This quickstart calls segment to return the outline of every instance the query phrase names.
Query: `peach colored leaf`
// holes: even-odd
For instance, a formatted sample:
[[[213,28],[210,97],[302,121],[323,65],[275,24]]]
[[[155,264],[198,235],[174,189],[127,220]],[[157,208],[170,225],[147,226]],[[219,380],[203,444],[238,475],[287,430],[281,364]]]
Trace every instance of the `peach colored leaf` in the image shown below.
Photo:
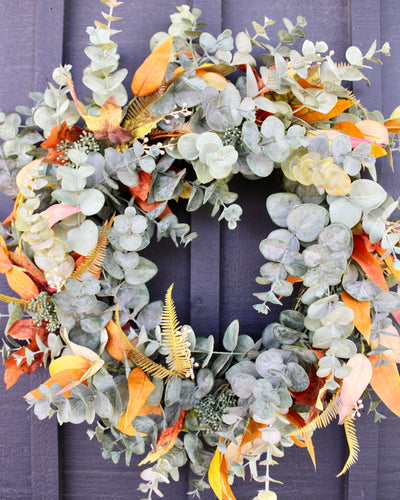
[[[356,327],[369,343],[370,338],[371,328],[371,315],[370,310],[371,310],[369,301],[358,301],[345,291],[343,291],[341,296],[343,301],[346,306],[353,310],[354,316],[353,322]]]
[[[96,117],[95,116],[85,115],[84,119],[88,128],[93,132],[95,139],[100,140],[106,138],[116,144],[120,144],[124,142],[128,142],[132,137],[132,134],[127,130],[121,127],[120,124],[122,120],[122,109],[116,102],[114,97],[111,97],[105,101],[100,110],[100,115]]]
[[[358,128],[363,134],[365,139],[369,140],[369,141],[378,143],[380,145],[389,145],[389,138],[388,129],[384,125],[377,121],[373,120],[363,120],[357,123]]]
[[[147,455],[139,464],[139,466],[150,463],[154,463],[156,461],[162,456],[169,452],[173,447],[175,443],[176,439],[181,431],[183,429],[187,413],[187,411],[181,411],[176,423],[172,426],[163,430],[157,442],[156,450],[153,450],[147,454]]]
[[[371,355],[369,359],[373,368],[373,372],[370,384],[376,394],[388,408],[395,414],[400,417],[400,378],[397,366],[395,363],[389,363],[389,365],[384,365],[376,366],[379,359],[379,355]]]
[[[23,299],[29,300],[38,295],[39,291],[36,285],[32,279],[23,271],[14,266],[6,272],[6,278],[9,286],[13,290]]]
[[[118,429],[125,434],[132,436],[136,434],[136,431],[131,423],[138,415],[138,413],[155,387],[146,374],[141,368],[137,367],[130,372],[128,379],[129,400],[125,411],[122,415],[117,425]]]
[[[81,212],[81,209],[73,206],[61,203],[62,204],[56,204],[52,205],[45,210],[40,213],[41,217],[45,218],[48,222],[50,228],[51,227],[58,222],[76,213]]]
[[[159,88],[163,81],[171,55],[172,41],[172,34],[154,50],[144,61],[136,71],[132,80],[131,87],[133,94],[138,97],[146,96],[157,90]]]
[[[378,259],[375,258],[368,250],[365,241],[363,237],[358,235],[353,235],[353,251],[351,257],[358,263],[369,278],[384,291],[387,293],[388,291],[384,275]]]
[[[352,410],[354,406],[359,399],[370,382],[372,375],[372,368],[368,357],[360,353],[358,353],[348,360],[347,365],[352,368],[351,373],[343,379],[342,387],[340,393],[341,406],[339,412],[339,423],[341,423]]]

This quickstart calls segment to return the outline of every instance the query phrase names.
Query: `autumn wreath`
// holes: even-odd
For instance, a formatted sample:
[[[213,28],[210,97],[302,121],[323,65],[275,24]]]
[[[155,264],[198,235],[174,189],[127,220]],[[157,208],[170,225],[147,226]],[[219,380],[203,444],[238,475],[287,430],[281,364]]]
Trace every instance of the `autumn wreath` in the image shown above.
[[[390,410],[400,416],[400,379],[395,362],[400,362],[400,340],[397,322],[400,296],[390,289],[400,282],[399,223],[389,218],[398,205],[377,182],[376,157],[390,158],[400,130],[400,108],[387,121],[377,112],[369,113],[342,82],[362,80],[364,64],[390,52],[388,44],[379,49],[374,42],[365,55],[354,45],[346,51],[346,64],[337,64],[325,43],[306,40],[292,49],[295,40],[304,38],[305,19],[299,17],[294,25],[286,18],[275,48],[265,33],[272,21],[253,23],[254,35],[241,31],[233,41],[230,29],[215,37],[203,30],[199,10],[183,6],[173,15],[168,33],[157,33],[151,40],[151,53],[133,75],[131,100],[123,83],[129,71],[118,68],[117,44],[113,41],[116,0],[100,0],[109,7],[103,22],[87,29],[90,43],[85,52],[91,63],[84,69],[83,82],[93,93],[85,106],[78,98],[68,66],[56,68],[45,94],[32,93],[33,108],[18,107],[15,113],[1,114],[1,189],[16,201],[0,232],[0,270],[19,297],[0,296],[10,306],[3,350],[6,387],[11,387],[21,375],[48,364],[50,379],[24,397],[39,419],[56,416],[59,422],[96,424],[87,432],[101,443],[104,458],[130,463],[132,454],[144,454],[141,492],[160,495],[159,484],[179,477],[178,468],[188,462],[197,479],[192,480],[193,494],[211,486],[219,500],[235,498],[230,487],[235,476],[244,477],[246,468],[263,485],[256,499],[272,499],[270,468],[290,445],[305,446],[315,464],[312,433],[338,417],[346,432],[350,452],[341,474],[356,460],[359,449],[354,422],[362,399],[370,397],[369,384]],[[157,266],[139,253],[155,239],[167,238],[186,246],[196,235],[171,211],[170,200],[181,199],[190,213],[207,204],[234,230],[243,212],[228,184],[236,174],[255,181],[272,174],[280,180],[283,190],[267,197],[267,211],[277,228],[261,241],[260,250],[266,261],[255,281],[264,289],[254,294],[259,302],[253,307],[263,315],[282,298],[294,295],[293,308],[281,311],[278,322],[267,324],[257,340],[240,333],[237,319],[231,323],[223,336],[223,352],[213,353],[214,338],[197,338],[190,325],[179,326],[170,288],[164,302],[151,302],[146,284],[157,274]],[[260,65],[252,55],[253,46],[260,48]],[[239,76],[233,84],[225,76],[237,70]],[[371,179],[361,178],[360,170],[368,169]]]

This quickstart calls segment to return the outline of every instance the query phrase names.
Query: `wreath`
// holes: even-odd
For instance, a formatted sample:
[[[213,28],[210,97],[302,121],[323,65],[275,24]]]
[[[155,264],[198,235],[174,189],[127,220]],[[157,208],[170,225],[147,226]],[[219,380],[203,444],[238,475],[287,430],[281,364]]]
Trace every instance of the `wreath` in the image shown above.
[[[399,221],[388,219],[399,204],[377,183],[376,158],[385,156],[391,162],[391,151],[398,149],[400,106],[387,121],[379,112],[368,112],[343,83],[366,79],[362,72],[368,62],[380,62],[378,54],[389,55],[389,44],[378,48],[375,41],[365,55],[355,45],[346,50],[346,63],[336,63],[326,43],[306,40],[292,48],[296,39],[304,39],[305,18],[298,17],[295,24],[285,18],[276,47],[266,36],[271,20],[253,24],[254,33],[240,32],[234,40],[229,29],[215,37],[204,30],[200,10],[182,6],[172,16],[169,31],[155,34],[150,41],[151,53],[133,75],[131,93],[122,85],[129,71],[118,68],[117,44],[113,42],[116,0],[101,0],[110,10],[87,31],[90,43],[85,52],[90,61],[83,74],[83,83],[93,93],[84,105],[76,94],[69,64],[54,70],[52,82],[44,93],[29,94],[35,105],[1,115],[1,190],[15,199],[14,208],[1,227],[0,269],[18,298],[3,293],[0,298],[10,306],[3,351],[7,389],[23,374],[48,365],[50,379],[24,397],[39,419],[56,417],[59,423],[93,423],[87,434],[101,443],[103,458],[130,463],[132,454],[144,454],[141,492],[162,496],[159,485],[179,478],[179,468],[188,462],[196,478],[192,482],[194,496],[211,486],[219,499],[235,499],[230,486],[236,476],[245,478],[246,468],[261,485],[257,500],[272,499],[270,468],[290,445],[305,447],[315,465],[312,433],[337,418],[345,430],[350,453],[340,475],[356,461],[359,449],[355,421],[365,400],[380,419],[370,387],[391,411],[400,417],[400,378],[395,364],[400,361],[400,296],[391,289],[400,283]],[[189,243],[197,235],[173,213],[174,202],[181,199],[190,213],[209,203],[214,215],[234,230],[243,211],[228,183],[236,174],[255,181],[273,174],[283,188],[266,199],[267,212],[277,228],[261,241],[259,249],[266,261],[258,276],[255,309],[266,316],[270,305],[281,305],[281,297],[293,297],[292,307],[281,311],[278,322],[267,323],[258,339],[240,333],[238,320],[231,322],[223,336],[223,351],[214,352],[214,337],[197,337],[189,325],[179,326],[170,286],[163,302],[151,301],[146,283],[158,273],[156,265],[140,254],[154,239],[171,238],[176,245]],[[225,77],[236,71],[235,84]],[[359,174],[367,168],[370,179]],[[256,47],[259,63],[251,52]]]

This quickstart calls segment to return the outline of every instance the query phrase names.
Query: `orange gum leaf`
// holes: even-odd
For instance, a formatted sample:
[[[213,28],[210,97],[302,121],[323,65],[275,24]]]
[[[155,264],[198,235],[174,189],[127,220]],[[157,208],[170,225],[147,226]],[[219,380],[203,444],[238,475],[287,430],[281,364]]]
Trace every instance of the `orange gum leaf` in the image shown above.
[[[138,416],[138,413],[155,387],[146,374],[141,368],[137,367],[131,371],[128,377],[128,381],[129,399],[127,408],[119,420],[117,427],[123,433],[132,436],[136,434],[136,431],[132,425],[132,421]]]
[[[370,341],[371,326],[370,301],[359,301],[355,299],[349,294],[345,291],[343,291],[341,296],[343,301],[346,306],[353,310],[354,316],[353,322],[356,327],[368,342]]]
[[[348,360],[347,366],[351,367],[352,371],[348,376],[344,377],[340,393],[341,406],[339,412],[339,423],[342,423],[354,407],[354,406],[360,398],[370,382],[372,375],[372,367],[368,357],[360,353],[358,353]]]
[[[12,269],[11,269],[6,272],[6,278],[10,288],[20,295],[20,297],[26,300],[29,300],[37,295],[38,295],[39,291],[36,285],[32,279],[24,272],[13,265]]]
[[[171,55],[172,43],[172,36],[170,36],[155,49],[144,61],[136,71],[132,80],[131,87],[133,94],[138,97],[146,96],[157,90],[159,88],[163,81]]]
[[[370,384],[376,394],[388,408],[396,415],[400,418],[400,378],[397,366],[395,363],[389,363],[389,365],[385,365],[375,366],[380,356],[374,355],[368,357],[372,366],[373,372]]]
[[[383,272],[378,260],[369,252],[367,248],[364,240],[362,236],[354,235],[353,238],[353,251],[351,257],[358,263],[369,278],[385,292],[387,293],[388,291],[386,283]]]

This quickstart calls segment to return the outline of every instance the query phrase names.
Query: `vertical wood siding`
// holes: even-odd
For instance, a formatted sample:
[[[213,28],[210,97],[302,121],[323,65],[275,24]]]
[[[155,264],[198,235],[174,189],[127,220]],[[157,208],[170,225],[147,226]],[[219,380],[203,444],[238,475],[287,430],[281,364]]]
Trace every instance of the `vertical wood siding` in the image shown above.
[[[265,197],[278,187],[268,178],[255,183],[240,178],[233,181],[232,190],[238,192],[244,210],[243,219],[234,232],[210,219],[207,207],[192,215],[177,207],[180,220],[189,222],[200,235],[187,249],[176,249],[169,240],[147,249],[147,255],[159,265],[160,273],[150,288],[153,299],[161,299],[170,282],[175,282],[174,294],[181,323],[190,322],[198,334],[214,334],[218,343],[220,334],[234,317],[240,320],[241,332],[255,336],[280,313],[275,309],[267,319],[252,309],[252,292],[256,291],[254,279],[263,260],[257,250],[259,242],[272,228],[265,211]],[[40,383],[45,375],[42,370],[29,377],[25,376],[7,393],[0,383],[1,405],[0,446],[0,499],[64,499],[69,500],[138,499],[139,470],[133,464],[130,468],[103,460],[97,443],[87,438],[85,425],[68,425],[58,428],[55,420],[39,421],[27,410],[22,395]],[[325,40],[335,52],[338,60],[343,60],[346,47],[353,43],[366,50],[375,37],[379,43],[389,40],[393,54],[389,63],[370,72],[371,89],[363,82],[354,85],[357,94],[369,109],[382,109],[387,116],[400,101],[400,43],[398,2],[394,0],[283,0],[279,1],[193,0],[190,5],[202,8],[204,20],[209,22],[209,30],[215,34],[229,27],[235,34],[245,27],[251,30],[251,20],[262,20],[265,15],[277,21],[276,33],[283,15],[293,20],[298,14],[307,18],[306,36],[312,40]],[[32,90],[43,91],[54,67],[61,63],[71,63],[77,92],[81,100],[89,94],[80,81],[83,68],[88,64],[83,52],[87,44],[86,27],[100,17],[101,4],[96,0],[2,0],[0,4],[0,109],[11,112],[17,104],[29,105],[28,92]],[[343,479],[334,477],[346,461],[347,449],[341,428],[334,425],[314,436],[318,467],[316,474],[306,451],[293,447],[271,474],[285,484],[276,488],[280,499],[317,500],[387,500],[399,498],[400,470],[400,421],[390,414],[381,425],[374,425],[371,416],[364,415],[357,423],[361,444],[360,460]],[[120,46],[121,66],[129,68],[130,76],[148,52],[149,39],[153,33],[168,28],[169,16],[181,2],[174,0],[126,0],[117,13],[124,17],[118,26],[124,31],[115,37]],[[394,196],[400,195],[400,165],[397,157],[394,172],[384,163],[378,178]],[[190,470],[182,470],[180,481],[163,489],[167,499],[184,500],[189,487]],[[238,482],[234,489],[238,500],[252,499],[257,493],[257,482]],[[11,209],[11,202],[0,194],[0,218],[4,218]],[[202,498],[211,500],[215,496],[208,491]],[[6,290],[4,279],[0,275],[0,289]]]

